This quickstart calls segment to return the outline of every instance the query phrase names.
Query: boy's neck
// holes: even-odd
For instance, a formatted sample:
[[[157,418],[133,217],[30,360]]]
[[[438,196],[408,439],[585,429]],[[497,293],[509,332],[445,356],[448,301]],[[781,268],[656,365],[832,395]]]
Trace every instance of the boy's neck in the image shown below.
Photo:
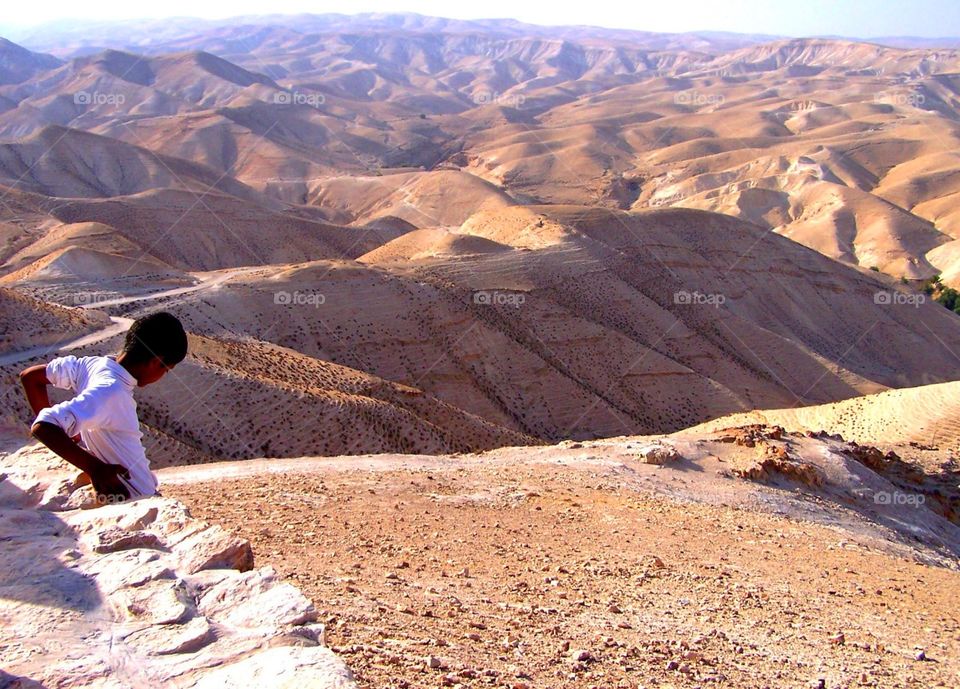
[[[117,356],[115,360],[119,364],[138,381],[138,385],[141,379],[140,372],[140,366],[137,364],[129,361],[126,353],[122,353]]]

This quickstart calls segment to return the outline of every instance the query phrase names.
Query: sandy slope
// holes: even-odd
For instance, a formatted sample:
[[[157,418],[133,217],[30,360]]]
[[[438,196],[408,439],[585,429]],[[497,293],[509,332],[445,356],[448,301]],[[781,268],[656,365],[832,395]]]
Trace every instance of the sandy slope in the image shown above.
[[[751,423],[777,424],[792,430],[805,431],[824,431],[858,442],[889,445],[925,445],[955,457],[960,451],[960,427],[956,424],[960,405],[960,383],[951,382],[940,384],[886,391],[878,394],[854,398],[831,404],[772,410],[760,410],[719,418],[691,429],[691,433]]]

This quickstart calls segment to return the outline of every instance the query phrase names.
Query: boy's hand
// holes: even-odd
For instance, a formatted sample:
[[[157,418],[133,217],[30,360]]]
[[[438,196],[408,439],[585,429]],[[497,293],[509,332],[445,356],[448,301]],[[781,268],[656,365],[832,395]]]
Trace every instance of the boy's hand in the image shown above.
[[[94,489],[97,495],[98,501],[102,500],[108,503],[122,502],[130,498],[130,493],[119,477],[129,480],[130,476],[129,471],[121,465],[102,463],[92,472],[88,472]]]
[[[119,477],[129,479],[129,472],[125,467],[104,462],[74,442],[59,426],[46,422],[38,422],[31,428],[33,436],[59,456],[88,475],[100,503],[121,502],[130,497],[130,493]]]

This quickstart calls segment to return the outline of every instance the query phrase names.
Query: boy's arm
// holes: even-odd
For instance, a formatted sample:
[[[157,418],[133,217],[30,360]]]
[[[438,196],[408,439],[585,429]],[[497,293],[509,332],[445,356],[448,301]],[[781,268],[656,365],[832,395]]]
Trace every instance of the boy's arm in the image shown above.
[[[19,375],[20,381],[35,417],[41,410],[51,406],[47,388],[51,383],[47,377],[45,364],[38,364],[22,371]],[[73,438],[74,442],[79,442],[79,435]]]
[[[96,493],[103,495],[122,495],[129,498],[129,490],[117,479],[118,475],[129,478],[129,474],[124,467],[105,463],[81,447],[58,426],[48,422],[36,422],[31,429],[31,435],[59,456],[88,475]],[[34,415],[51,406],[47,390],[49,383],[46,373],[46,365],[40,364],[26,369],[20,373],[20,380]]]
[[[46,365],[40,364],[28,368],[22,371],[19,375],[20,381],[32,410],[35,416],[43,409],[51,406],[47,390],[47,387],[50,383],[46,374]]]
[[[78,445],[56,424],[41,421],[34,424],[31,429],[31,435],[59,456],[88,475],[95,490],[98,495],[131,497],[125,485],[119,480],[118,475],[129,480],[129,472],[125,467],[104,462]]]

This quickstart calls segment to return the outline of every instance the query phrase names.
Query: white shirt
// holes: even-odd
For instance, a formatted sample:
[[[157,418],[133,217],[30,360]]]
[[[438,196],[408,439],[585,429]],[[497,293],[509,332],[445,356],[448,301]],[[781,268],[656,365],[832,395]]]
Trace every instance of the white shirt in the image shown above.
[[[46,377],[54,387],[71,390],[77,395],[69,400],[40,411],[35,421],[56,424],[70,437],[79,434],[86,449],[105,463],[123,465],[130,473],[129,481],[120,478],[130,490],[131,497],[155,495],[158,481],[152,472],[141,441],[142,437],[133,392],[138,381],[112,357],[103,356],[85,357],[65,356],[49,362],[46,367]]]

